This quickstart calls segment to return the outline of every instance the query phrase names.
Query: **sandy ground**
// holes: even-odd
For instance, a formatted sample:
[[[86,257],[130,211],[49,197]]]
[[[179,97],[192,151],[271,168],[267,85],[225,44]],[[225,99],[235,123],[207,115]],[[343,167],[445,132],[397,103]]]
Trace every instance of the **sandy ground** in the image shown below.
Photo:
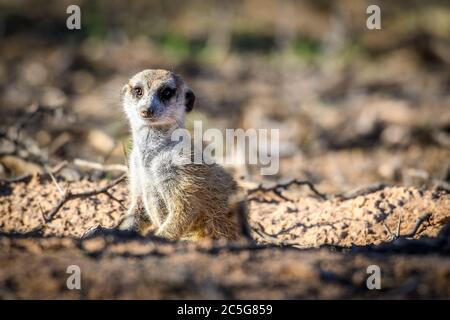
[[[81,240],[80,236],[90,228],[97,225],[113,229],[124,210],[120,204],[103,194],[86,199],[76,199],[69,202],[57,213],[52,221],[45,223],[42,214],[52,208],[61,196],[51,179],[35,177],[28,183],[2,184],[0,202],[0,257],[0,298],[101,298],[199,298],[203,299],[220,298],[256,299],[277,298],[450,298],[450,229],[443,226],[450,221],[450,197],[445,191],[397,187],[390,187],[364,195],[347,194],[340,197],[329,195],[329,200],[321,200],[305,187],[292,188],[277,195],[270,192],[250,194],[249,215],[251,227],[286,243],[295,242],[295,247],[281,247],[269,245],[266,239],[254,233],[258,246],[242,242],[171,243],[154,237],[108,231]],[[78,265],[82,271],[82,290],[68,290],[66,285],[68,265]],[[59,184],[73,193],[93,189],[108,183],[84,180],[69,183],[60,179]],[[381,290],[368,290],[366,285],[368,265],[379,265],[382,273]],[[110,191],[115,198],[126,200],[126,184],[119,184]],[[412,240],[401,236],[412,235],[417,219],[426,214],[427,218],[420,226]],[[43,237],[37,234],[20,235],[41,229]],[[400,218],[399,239],[394,240]]]

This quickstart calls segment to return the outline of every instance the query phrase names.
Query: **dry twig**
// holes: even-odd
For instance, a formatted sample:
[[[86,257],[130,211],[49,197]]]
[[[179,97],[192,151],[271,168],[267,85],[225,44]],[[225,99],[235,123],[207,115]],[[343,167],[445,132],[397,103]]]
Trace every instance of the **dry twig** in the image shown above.
[[[277,183],[276,185],[272,186],[268,186],[268,187],[261,184],[256,187],[257,188],[249,189],[247,192],[249,195],[254,193],[261,192],[273,192],[280,197],[285,200],[290,201],[289,199],[285,197],[281,194],[280,189],[288,189],[290,186],[295,185],[299,186],[303,185],[307,185],[311,191],[318,196],[323,200],[327,200],[327,195],[322,193],[317,190],[312,182],[306,180],[302,180],[294,179],[284,183]]]
[[[431,214],[429,213],[425,213],[420,217],[418,218],[412,231],[404,235],[403,236],[403,237],[410,238],[414,237],[419,230],[422,224],[426,221],[431,217]]]
[[[397,227],[396,235],[397,239],[400,235],[400,230],[401,220],[402,216],[400,211],[399,216]]]
[[[382,225],[387,233],[390,237],[388,240],[391,240],[396,238],[396,237],[391,231],[385,223],[383,221]]]
[[[55,207],[48,212],[45,217],[45,221],[47,222],[51,221],[61,208],[69,201],[80,198],[88,198],[100,194],[105,194],[113,200],[117,202],[123,207],[123,204],[108,191],[115,186],[122,182],[127,178],[125,173],[118,178],[114,180],[105,186],[100,188],[78,193],[73,193],[69,190],[64,191],[64,195],[58,202]]]
[[[359,196],[364,196],[384,189],[388,187],[390,185],[383,183],[378,183],[360,188],[358,188],[346,193],[336,195],[336,198],[337,197],[343,200],[348,200],[353,199]]]
[[[399,219],[397,225],[397,229],[396,234],[392,233],[391,231],[385,223],[382,224],[386,231],[389,235],[390,236],[390,240],[395,240],[402,237],[403,238],[411,238],[415,236],[419,230],[422,224],[426,221],[431,217],[431,213],[428,213],[424,214],[418,218],[412,231],[404,235],[400,235],[401,216],[399,216]]]
[[[259,228],[252,228],[253,231],[259,236],[267,243],[271,245],[282,247],[293,247],[299,249],[304,249],[309,247],[300,244],[299,242],[295,241],[283,241],[274,236],[269,234],[265,232],[264,228],[258,221],[258,224]]]
[[[127,172],[127,168],[125,165],[119,164],[103,164],[95,162],[89,161],[82,159],[78,159],[78,158],[73,161],[74,165],[75,165],[79,167],[92,169],[102,171],[114,171]]]

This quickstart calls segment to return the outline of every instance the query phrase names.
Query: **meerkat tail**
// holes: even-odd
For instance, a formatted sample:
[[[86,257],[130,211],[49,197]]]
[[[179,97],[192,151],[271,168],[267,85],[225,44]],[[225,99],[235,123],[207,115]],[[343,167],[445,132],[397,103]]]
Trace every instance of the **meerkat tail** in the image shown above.
[[[251,234],[251,230],[250,226],[248,222],[248,211],[246,194],[242,191],[237,193],[230,197],[229,201],[229,205],[230,211],[234,212],[237,216],[238,225],[239,229],[239,234],[248,240],[253,242],[254,240]]]

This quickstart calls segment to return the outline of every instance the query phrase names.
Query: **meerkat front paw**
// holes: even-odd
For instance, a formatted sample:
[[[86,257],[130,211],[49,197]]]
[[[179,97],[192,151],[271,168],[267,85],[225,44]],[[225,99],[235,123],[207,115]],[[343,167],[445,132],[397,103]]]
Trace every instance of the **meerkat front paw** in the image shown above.
[[[138,225],[135,213],[127,213],[122,219],[118,226],[118,229],[124,231],[138,231]]]

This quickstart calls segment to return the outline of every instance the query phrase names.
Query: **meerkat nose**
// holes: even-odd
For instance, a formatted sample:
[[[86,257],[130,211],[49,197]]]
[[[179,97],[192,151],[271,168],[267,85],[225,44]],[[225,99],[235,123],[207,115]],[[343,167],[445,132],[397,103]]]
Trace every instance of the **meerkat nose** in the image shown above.
[[[153,113],[151,109],[152,108],[141,108],[139,112],[140,116],[143,118],[147,118],[151,117]]]

